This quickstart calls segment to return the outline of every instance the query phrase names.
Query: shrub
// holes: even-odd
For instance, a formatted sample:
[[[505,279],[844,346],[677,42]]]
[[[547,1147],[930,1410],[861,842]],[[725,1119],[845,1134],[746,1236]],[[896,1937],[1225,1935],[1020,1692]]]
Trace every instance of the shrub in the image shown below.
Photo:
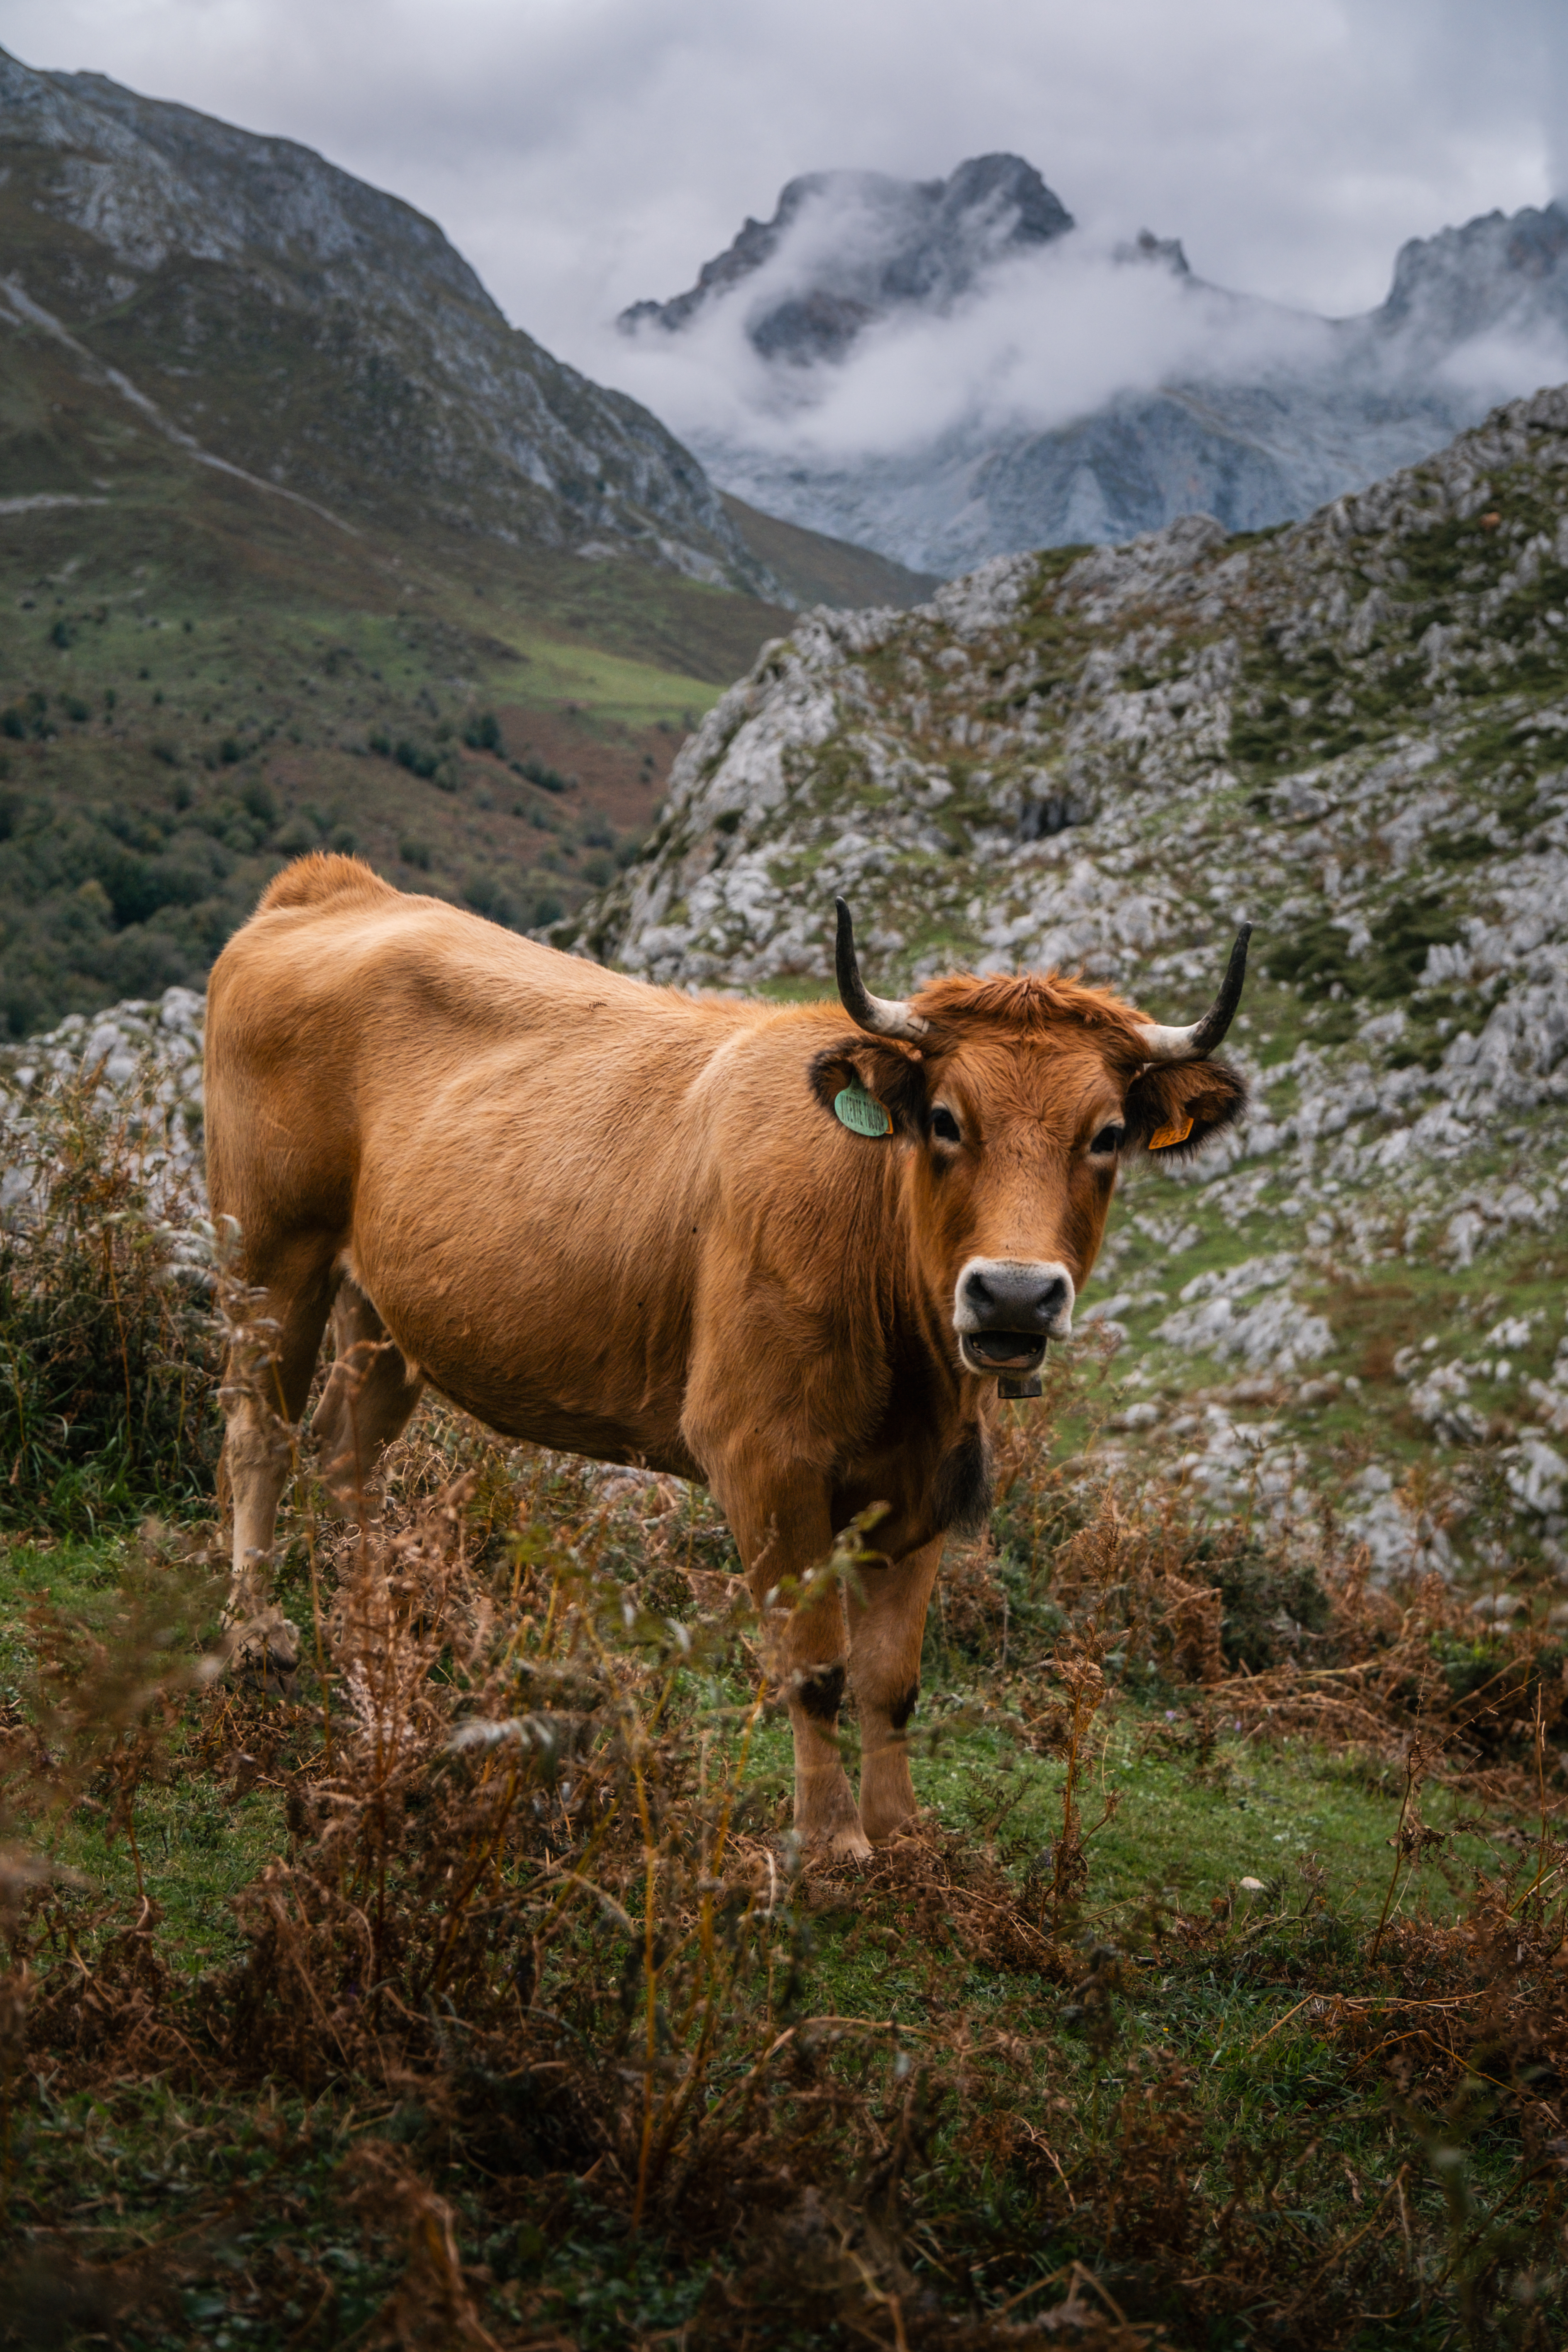
[[[315,846],[317,839],[316,830],[306,817],[299,813],[289,818],[274,837],[274,846],[280,852],[290,856],[301,854]]]
[[[464,888],[464,900],[473,909],[502,926],[513,926],[517,918],[517,911],[507,890],[489,875],[482,872],[471,876]]]
[[[555,769],[546,765],[535,757],[531,756],[513,764],[514,772],[522,775],[526,780],[552,793],[563,793],[572,788],[572,780]]]
[[[462,729],[462,740],[467,747],[472,750],[500,753],[503,747],[499,723],[493,712],[488,711],[470,718]]]
[[[405,737],[396,741],[394,755],[396,762],[410,772],[427,781],[437,773],[437,759],[434,751]]]
[[[164,906],[193,906],[211,890],[211,871],[195,862],[195,853],[188,855],[182,851],[163,856],[149,856],[114,847],[106,842],[94,856],[95,876],[108,893],[118,926],[144,922]]]
[[[1274,1559],[1260,1537],[1227,1528],[1219,1533],[1206,1532],[1190,1548],[1184,1564],[1189,1575],[1214,1582],[1222,1599],[1221,1643],[1226,1664],[1233,1673],[1242,1667],[1258,1673],[1289,1657],[1302,1634],[1322,1634],[1330,1621],[1330,1602],[1311,1562]]]
[[[186,1504],[210,1492],[219,1437],[213,1401],[218,1347],[198,1242],[189,1223],[196,1191],[149,1086],[107,1106],[90,1072],[42,1079],[25,1103],[8,1106],[6,1159],[25,1188],[0,1238],[0,1524],[47,1523],[81,1532],[105,1518],[140,1515],[150,1503]]]

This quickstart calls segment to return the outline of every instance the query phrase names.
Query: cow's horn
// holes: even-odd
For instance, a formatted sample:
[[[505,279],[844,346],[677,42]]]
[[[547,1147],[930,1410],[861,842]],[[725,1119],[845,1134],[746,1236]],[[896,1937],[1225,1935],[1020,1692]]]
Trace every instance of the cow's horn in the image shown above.
[[[836,899],[837,925],[836,952],[837,980],[843,1005],[860,1028],[870,1034],[918,1044],[930,1034],[931,1024],[902,1000],[883,1000],[869,993],[861,979],[856,955],[850,910],[842,897]]]
[[[1204,1059],[1214,1052],[1226,1034],[1241,1000],[1251,926],[1245,923],[1238,931],[1220,990],[1211,1008],[1189,1028],[1145,1024],[1140,1033],[1151,1062],[1170,1063]]]

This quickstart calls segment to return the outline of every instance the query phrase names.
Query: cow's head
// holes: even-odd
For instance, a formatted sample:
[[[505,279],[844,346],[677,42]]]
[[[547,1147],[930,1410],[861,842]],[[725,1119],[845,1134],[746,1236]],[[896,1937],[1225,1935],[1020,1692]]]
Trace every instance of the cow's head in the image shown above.
[[[910,1238],[921,1290],[951,1320],[955,1351],[971,1373],[1016,1377],[1038,1368],[1049,1338],[1068,1335],[1075,1299],[1097,1258],[1119,1170],[1136,1154],[1185,1160],[1236,1118],[1247,1098],[1240,1076],[1210,1057],[1227,1030],[1241,996],[1249,927],[1241,929],[1215,1005],[1189,1028],[1155,1025],[1113,993],[1052,974],[941,979],[907,1002],[874,998],[859,978],[848,908],[837,901],[839,994],[859,1034],[817,1056],[812,1078],[823,1108],[868,1095],[889,1121],[889,1138],[864,1148],[897,1151],[910,1211]]]

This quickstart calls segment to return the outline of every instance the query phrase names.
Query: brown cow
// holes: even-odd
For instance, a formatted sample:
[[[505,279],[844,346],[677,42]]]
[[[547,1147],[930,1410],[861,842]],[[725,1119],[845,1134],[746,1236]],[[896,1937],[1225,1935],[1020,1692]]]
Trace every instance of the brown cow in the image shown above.
[[[244,1273],[276,1322],[276,1401],[289,1423],[301,1416],[329,1316],[338,1358],[314,1421],[330,1481],[351,1496],[429,1382],[490,1426],[518,1438],[707,1482],[727,1516],[760,1606],[829,1555],[836,1531],[879,1502],[879,1555],[848,1594],[830,1577],[772,1622],[795,1737],[795,1822],[804,1840],[861,1855],[915,1813],[904,1732],[916,1701],[923,1625],[947,1531],[984,1522],[999,1379],[1023,1393],[1096,1260],[1120,1165],[1141,1149],[1184,1158],[1237,1115],[1245,1092],[1235,1072],[1209,1059],[1241,993],[1245,930],[1215,1008],[1190,1030],[1155,1027],[1114,994],[1052,974],[939,979],[905,1005],[870,997],[858,976],[847,909],[839,903],[839,1004],[783,1005],[684,996],[552,951],[430,898],[399,895],[356,860],[313,854],[280,874],[214,968],[208,1002],[205,1105],[212,1209],[241,1228]],[[289,1456],[251,1380],[230,1380],[226,1457],[235,1506],[233,1621],[244,1648],[289,1666],[298,1643],[261,1584]],[[836,1740],[847,1670],[861,1718],[863,1769],[858,1807]]]

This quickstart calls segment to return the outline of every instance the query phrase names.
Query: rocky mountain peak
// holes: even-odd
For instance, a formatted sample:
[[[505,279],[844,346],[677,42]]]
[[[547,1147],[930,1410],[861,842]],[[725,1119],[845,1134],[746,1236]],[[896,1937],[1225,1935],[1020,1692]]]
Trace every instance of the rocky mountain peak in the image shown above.
[[[745,331],[761,355],[800,364],[843,358],[864,326],[904,306],[944,309],[1000,257],[1050,242],[1074,227],[1073,218],[1034,167],[1017,155],[990,154],[963,162],[948,179],[912,183],[875,172],[839,170],[803,174],[785,184],[770,222],[748,218],[731,247],[701,267],[695,286],[668,302],[640,301],[621,313],[618,324],[628,333],[653,325],[673,333],[687,326],[716,298],[731,292],[777,261],[782,267],[760,285]]]
[[[0,125],[10,138],[35,137],[59,154],[62,169],[55,192],[60,209],[133,269],[156,269],[172,257],[229,262],[251,253],[297,276],[309,268],[336,292],[357,292],[372,280],[394,298],[400,278],[411,303],[432,283],[500,321],[502,316],[473,271],[436,225],[401,200],[356,179],[298,142],[247,133],[175,103],[150,100],[98,73],[37,75],[0,53]]]
[[[1402,337],[1414,351],[1448,350],[1469,339],[1501,328],[1528,334],[1547,328],[1568,329],[1568,213],[1553,202],[1543,208],[1526,207],[1510,215],[1497,210],[1427,238],[1409,240],[1397,256],[1389,297],[1373,319],[1382,335]]]
[[[1190,278],[1193,274],[1182,241],[1177,238],[1162,238],[1147,228],[1142,228],[1134,239],[1118,246],[1115,257],[1120,262],[1163,268],[1177,278]]]

